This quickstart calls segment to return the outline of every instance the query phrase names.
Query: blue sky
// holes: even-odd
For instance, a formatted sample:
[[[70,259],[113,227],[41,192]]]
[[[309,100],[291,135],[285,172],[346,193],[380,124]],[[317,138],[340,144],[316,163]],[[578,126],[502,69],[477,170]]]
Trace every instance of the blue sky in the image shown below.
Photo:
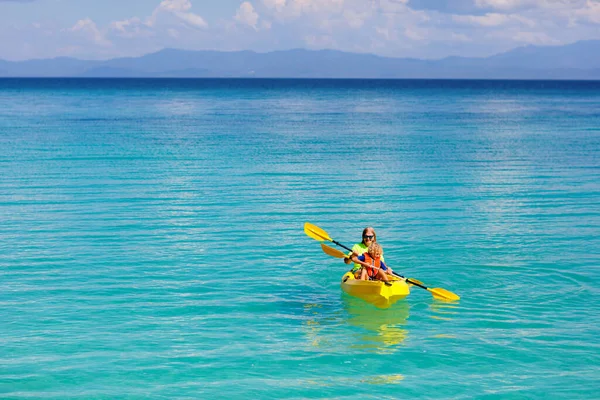
[[[283,0],[42,0],[0,0],[0,59],[15,60],[68,56],[86,59],[103,59],[126,56],[136,56],[156,51],[166,47],[197,50],[253,50],[261,52],[297,48],[320,49],[324,48],[397,57],[440,58],[452,55],[467,56],[486,56],[528,44],[543,45],[557,45],[571,43],[579,40],[600,39],[600,0]]]

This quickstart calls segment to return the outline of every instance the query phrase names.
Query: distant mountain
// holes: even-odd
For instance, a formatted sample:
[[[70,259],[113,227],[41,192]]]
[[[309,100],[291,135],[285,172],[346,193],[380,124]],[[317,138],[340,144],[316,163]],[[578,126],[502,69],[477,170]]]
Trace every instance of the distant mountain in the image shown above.
[[[581,41],[568,45],[543,47],[531,46],[521,47],[505,53],[496,55],[488,58],[488,61],[498,66],[531,68],[538,69],[563,68],[568,69],[589,69],[600,68],[600,41]]]
[[[225,52],[211,51],[193,51],[166,49],[139,57],[118,58],[105,61],[90,61],[64,57],[58,58],[13,62],[0,60],[0,77],[229,77],[292,78],[409,78],[488,79],[600,79],[600,40],[594,41],[582,41],[562,46],[526,46],[485,58],[450,57],[438,60],[424,60],[404,58],[393,58],[329,50],[312,51],[300,49],[262,53],[250,51]]]

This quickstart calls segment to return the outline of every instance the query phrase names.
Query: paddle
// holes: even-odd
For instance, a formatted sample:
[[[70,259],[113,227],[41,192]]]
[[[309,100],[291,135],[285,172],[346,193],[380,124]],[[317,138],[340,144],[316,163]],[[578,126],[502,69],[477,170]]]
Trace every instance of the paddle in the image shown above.
[[[392,273],[396,276],[406,279],[407,282],[426,290],[430,292],[436,299],[453,301],[461,299],[460,297],[454,293],[442,288],[429,288],[417,280],[411,278],[407,278],[394,272]],[[324,230],[317,226],[310,223],[306,222],[304,226],[304,230],[307,235],[312,238],[319,241],[329,241],[349,251],[353,251],[351,249],[332,239]],[[346,258],[347,255],[338,250],[325,245],[326,244],[321,244],[322,249],[327,254],[339,258]],[[339,257],[341,253],[342,257]]]

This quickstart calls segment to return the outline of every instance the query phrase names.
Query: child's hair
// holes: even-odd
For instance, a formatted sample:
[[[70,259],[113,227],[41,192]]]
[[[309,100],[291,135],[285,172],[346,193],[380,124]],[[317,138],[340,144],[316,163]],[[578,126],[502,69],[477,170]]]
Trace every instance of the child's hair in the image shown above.
[[[382,251],[382,246],[376,242],[373,242],[368,248],[368,253],[372,256],[375,252],[381,256],[383,249]]]

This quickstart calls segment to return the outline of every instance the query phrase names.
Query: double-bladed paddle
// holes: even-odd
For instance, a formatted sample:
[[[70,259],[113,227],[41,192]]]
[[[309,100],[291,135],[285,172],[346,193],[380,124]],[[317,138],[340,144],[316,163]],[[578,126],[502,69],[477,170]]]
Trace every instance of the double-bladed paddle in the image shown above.
[[[428,288],[421,282],[412,278],[407,278],[394,272],[392,273],[396,276],[405,279],[409,283],[424,289],[430,292],[437,299],[449,301],[455,301],[460,299],[460,297],[454,293],[442,288]],[[332,239],[324,230],[317,226],[310,223],[306,222],[304,228],[305,233],[310,237],[318,241],[329,241],[349,251],[353,251],[351,249]],[[338,250],[324,244],[320,244],[323,250],[328,255],[339,258],[347,258],[346,254]]]

